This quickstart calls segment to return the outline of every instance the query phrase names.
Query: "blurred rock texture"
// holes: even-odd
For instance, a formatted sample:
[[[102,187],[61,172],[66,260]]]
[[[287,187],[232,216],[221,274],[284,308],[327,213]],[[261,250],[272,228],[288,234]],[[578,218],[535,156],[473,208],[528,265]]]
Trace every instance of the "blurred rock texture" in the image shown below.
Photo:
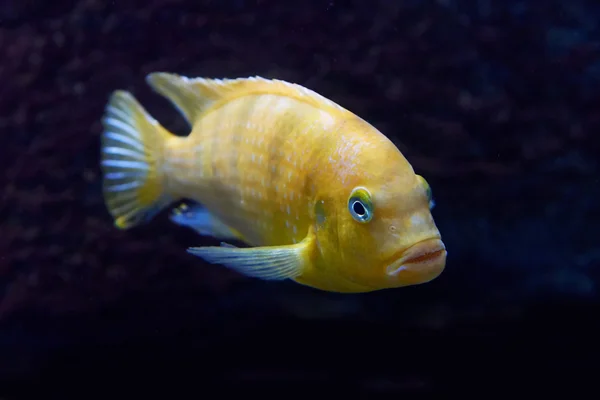
[[[590,0],[557,1],[478,0],[397,1],[153,0],[79,1],[3,0],[0,4],[0,265],[0,369],[7,376],[23,376],[55,366],[61,350],[75,346],[137,343],[131,359],[155,361],[167,353],[169,362],[203,367],[207,361],[175,358],[192,350],[173,350],[166,342],[192,343],[196,355],[214,362],[220,358],[217,350],[245,348],[247,357],[261,357],[255,346],[270,347],[276,335],[283,352],[296,345],[293,355],[301,356],[298,330],[282,328],[282,333],[249,334],[281,319],[304,329],[304,337],[319,338],[312,328],[327,332],[333,358],[344,354],[339,339],[365,340],[383,351],[373,331],[386,330],[386,340],[393,341],[392,326],[402,325],[404,341],[419,343],[410,328],[444,336],[440,347],[452,347],[452,338],[478,331],[499,333],[488,325],[529,316],[527,307],[549,297],[596,301],[600,259],[598,236],[600,185],[598,166],[600,151],[600,3]],[[218,266],[206,265],[184,252],[188,246],[215,242],[173,225],[162,214],[146,226],[125,232],[116,231],[102,203],[98,168],[100,117],[111,90],[131,90],[154,116],[172,130],[185,134],[187,127],[172,107],[145,85],[144,76],[151,71],[176,72],[190,76],[235,77],[254,75],[291,80],[320,92],[368,120],[397,143],[417,171],[429,179],[438,205],[433,212],[449,251],[448,268],[438,280],[424,286],[358,296],[327,295],[290,283],[268,283],[246,279]],[[341,374],[372,393],[429,388],[449,364],[440,363],[428,378],[417,354],[408,353],[420,372],[403,371],[398,379]],[[284,380],[320,382],[327,367],[314,368],[310,377],[292,369],[279,375],[238,365],[236,382],[260,381],[261,374]],[[73,355],[69,365],[76,370],[88,357]],[[98,365],[111,365],[97,353]],[[155,340],[145,348],[139,342]]]

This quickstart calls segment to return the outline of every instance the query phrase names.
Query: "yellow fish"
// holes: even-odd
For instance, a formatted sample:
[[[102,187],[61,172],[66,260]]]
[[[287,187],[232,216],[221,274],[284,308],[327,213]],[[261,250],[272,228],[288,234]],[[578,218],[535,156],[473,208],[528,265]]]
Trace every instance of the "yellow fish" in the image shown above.
[[[445,267],[447,253],[431,214],[432,200],[430,186],[419,176],[394,144],[370,124],[332,101],[300,85],[257,77],[234,79],[192,79],[174,74],[157,72],[147,75],[147,82],[156,92],[166,97],[183,115],[191,126],[191,133],[185,138],[169,132],[147,113],[129,92],[115,91],[108,102],[103,119],[102,149],[103,191],[107,206],[118,228],[126,229],[148,220],[167,206],[182,199],[190,199],[201,205],[171,215],[175,222],[223,240],[236,239],[250,246],[241,248],[224,243],[220,246],[189,248],[188,252],[214,264],[221,264],[247,276],[270,280],[291,279],[301,284],[328,291],[354,293],[425,283],[439,276]]]

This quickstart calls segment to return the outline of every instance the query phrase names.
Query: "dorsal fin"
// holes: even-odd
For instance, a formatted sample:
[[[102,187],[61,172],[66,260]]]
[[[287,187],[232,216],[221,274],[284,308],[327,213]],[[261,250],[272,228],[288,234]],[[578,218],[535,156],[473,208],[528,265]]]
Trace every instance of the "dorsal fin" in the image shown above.
[[[189,78],[172,73],[156,72],[148,75],[146,80],[155,91],[169,99],[181,112],[191,126],[196,121],[199,115],[213,104],[246,95],[265,94],[270,94],[290,97],[328,111],[339,112],[347,112],[347,110],[332,101],[317,93],[300,85],[274,79],[266,79],[258,76],[246,78],[230,79]]]

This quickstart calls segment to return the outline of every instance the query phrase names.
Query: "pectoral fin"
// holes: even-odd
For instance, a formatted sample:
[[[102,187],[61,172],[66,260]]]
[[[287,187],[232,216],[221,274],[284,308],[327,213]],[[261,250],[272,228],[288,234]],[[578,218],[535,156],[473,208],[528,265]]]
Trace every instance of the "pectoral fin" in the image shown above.
[[[239,248],[223,242],[220,247],[203,247],[189,248],[188,252],[201,258],[210,263],[221,264],[246,276],[268,280],[283,280],[300,276],[309,264],[309,250],[312,243],[312,235],[300,242],[292,245],[276,246],[245,248]]]

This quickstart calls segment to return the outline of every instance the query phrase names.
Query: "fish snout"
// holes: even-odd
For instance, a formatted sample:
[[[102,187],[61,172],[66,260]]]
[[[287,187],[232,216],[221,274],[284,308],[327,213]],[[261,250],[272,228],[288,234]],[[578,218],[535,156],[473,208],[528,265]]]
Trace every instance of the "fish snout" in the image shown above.
[[[427,282],[439,276],[445,267],[447,253],[445,245],[440,238],[432,238],[418,242],[404,251],[401,256],[386,268],[386,272],[389,277],[396,279],[406,284],[415,284]]]

